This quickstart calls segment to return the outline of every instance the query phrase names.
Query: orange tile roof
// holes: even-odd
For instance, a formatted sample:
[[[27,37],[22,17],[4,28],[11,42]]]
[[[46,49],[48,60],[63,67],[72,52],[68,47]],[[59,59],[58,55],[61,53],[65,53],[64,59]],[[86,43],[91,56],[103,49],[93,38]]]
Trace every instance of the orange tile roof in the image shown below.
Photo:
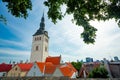
[[[38,66],[41,72],[43,73],[45,64],[44,62],[36,62],[36,63]]]
[[[37,62],[37,64],[41,72],[47,74],[53,74],[54,70],[55,72],[56,66],[51,63],[51,62]]]
[[[22,71],[29,71],[33,65],[32,63],[22,63],[18,64],[18,65]]]
[[[55,72],[56,66],[54,65],[50,62],[46,62],[45,67],[45,72],[43,73],[48,74],[53,74],[54,70]]]
[[[55,65],[60,65],[61,57],[62,56],[54,57],[49,57],[51,56],[47,57],[45,62],[50,62],[54,64]]]
[[[66,65],[64,65],[60,67],[60,69],[63,75],[69,77],[71,77],[73,75],[74,71],[75,70],[72,70],[70,66]]]
[[[74,72],[78,72],[77,71],[73,66],[71,63],[67,62],[65,63],[70,67],[71,67]]]

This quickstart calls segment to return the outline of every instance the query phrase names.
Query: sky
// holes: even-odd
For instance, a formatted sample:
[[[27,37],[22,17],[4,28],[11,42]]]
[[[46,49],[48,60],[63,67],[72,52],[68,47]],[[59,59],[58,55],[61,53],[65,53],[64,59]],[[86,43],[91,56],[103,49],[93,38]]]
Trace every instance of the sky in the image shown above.
[[[106,59],[110,60],[114,58],[114,56],[118,56],[119,60],[120,58],[120,29],[116,23],[114,19],[107,21],[92,21],[89,23],[98,29],[97,33],[96,42],[93,44],[89,44],[89,45],[84,43],[82,38],[80,36],[81,32],[82,34],[83,29],[81,26],[77,26],[73,23],[71,22],[72,16],[73,15],[67,15],[63,18],[64,19],[60,21],[59,20],[57,24],[53,24],[50,18],[49,20],[47,14],[48,8],[43,5],[44,0],[32,0],[32,6],[33,4],[32,11],[28,11],[29,15],[27,19],[19,18],[17,18],[13,16],[9,13],[8,12],[7,8],[5,7],[5,3],[1,3],[3,2],[0,0],[0,14],[2,14],[6,17],[7,21],[7,25],[2,22],[0,22],[0,63],[4,63],[3,62],[7,63],[15,61],[16,62],[20,62],[21,60],[25,61],[28,60],[29,62],[31,52],[32,42],[32,36],[37,30],[40,26],[39,26],[43,12],[44,10],[45,24],[45,28],[48,32],[49,37],[49,55],[52,56],[62,56],[62,61],[67,62],[75,61],[80,60],[80,61],[83,60],[84,62],[86,57],[90,57],[94,59],[94,61],[97,60],[101,60],[104,58],[108,58]],[[63,6],[62,9],[63,13],[65,10],[65,6]]]

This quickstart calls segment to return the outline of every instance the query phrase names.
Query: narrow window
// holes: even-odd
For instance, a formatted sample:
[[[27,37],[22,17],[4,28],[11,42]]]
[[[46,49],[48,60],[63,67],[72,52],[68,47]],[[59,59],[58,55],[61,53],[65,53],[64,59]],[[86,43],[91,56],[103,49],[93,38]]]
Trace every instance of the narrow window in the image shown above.
[[[39,47],[37,45],[36,47],[36,51],[37,51]]]
[[[45,51],[47,52],[47,47],[45,47]]]

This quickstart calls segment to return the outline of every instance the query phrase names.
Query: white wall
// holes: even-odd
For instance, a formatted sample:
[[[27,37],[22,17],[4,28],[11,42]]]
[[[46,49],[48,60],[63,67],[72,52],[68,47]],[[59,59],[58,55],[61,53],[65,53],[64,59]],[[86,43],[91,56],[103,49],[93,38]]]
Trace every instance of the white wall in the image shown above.
[[[53,74],[54,77],[60,77],[64,75],[62,74],[59,68],[56,68],[55,72]]]
[[[45,47],[49,48],[48,47],[48,44],[49,40],[48,37],[47,37],[43,34],[41,35],[39,35],[33,36],[32,47],[31,51],[31,55],[30,62],[35,62],[35,61],[39,62],[43,62],[47,59],[45,58],[48,57],[48,51],[49,50],[45,51]],[[36,37],[41,37],[41,40],[35,40],[35,38],[38,38]],[[37,51],[35,50],[36,46],[38,46],[38,50]],[[46,38],[48,41],[48,42],[46,42]]]
[[[43,75],[38,67],[36,63],[34,63],[34,64],[27,74],[26,76],[43,76]]]

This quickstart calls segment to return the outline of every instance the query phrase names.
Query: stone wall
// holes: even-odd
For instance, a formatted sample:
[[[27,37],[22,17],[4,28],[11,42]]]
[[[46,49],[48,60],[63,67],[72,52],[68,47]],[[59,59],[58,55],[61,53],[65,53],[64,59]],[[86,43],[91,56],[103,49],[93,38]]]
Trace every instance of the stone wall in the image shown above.
[[[0,80],[120,80],[120,78],[114,78],[110,79],[110,78],[105,79],[97,78],[85,78],[73,79],[66,77],[0,77]]]

